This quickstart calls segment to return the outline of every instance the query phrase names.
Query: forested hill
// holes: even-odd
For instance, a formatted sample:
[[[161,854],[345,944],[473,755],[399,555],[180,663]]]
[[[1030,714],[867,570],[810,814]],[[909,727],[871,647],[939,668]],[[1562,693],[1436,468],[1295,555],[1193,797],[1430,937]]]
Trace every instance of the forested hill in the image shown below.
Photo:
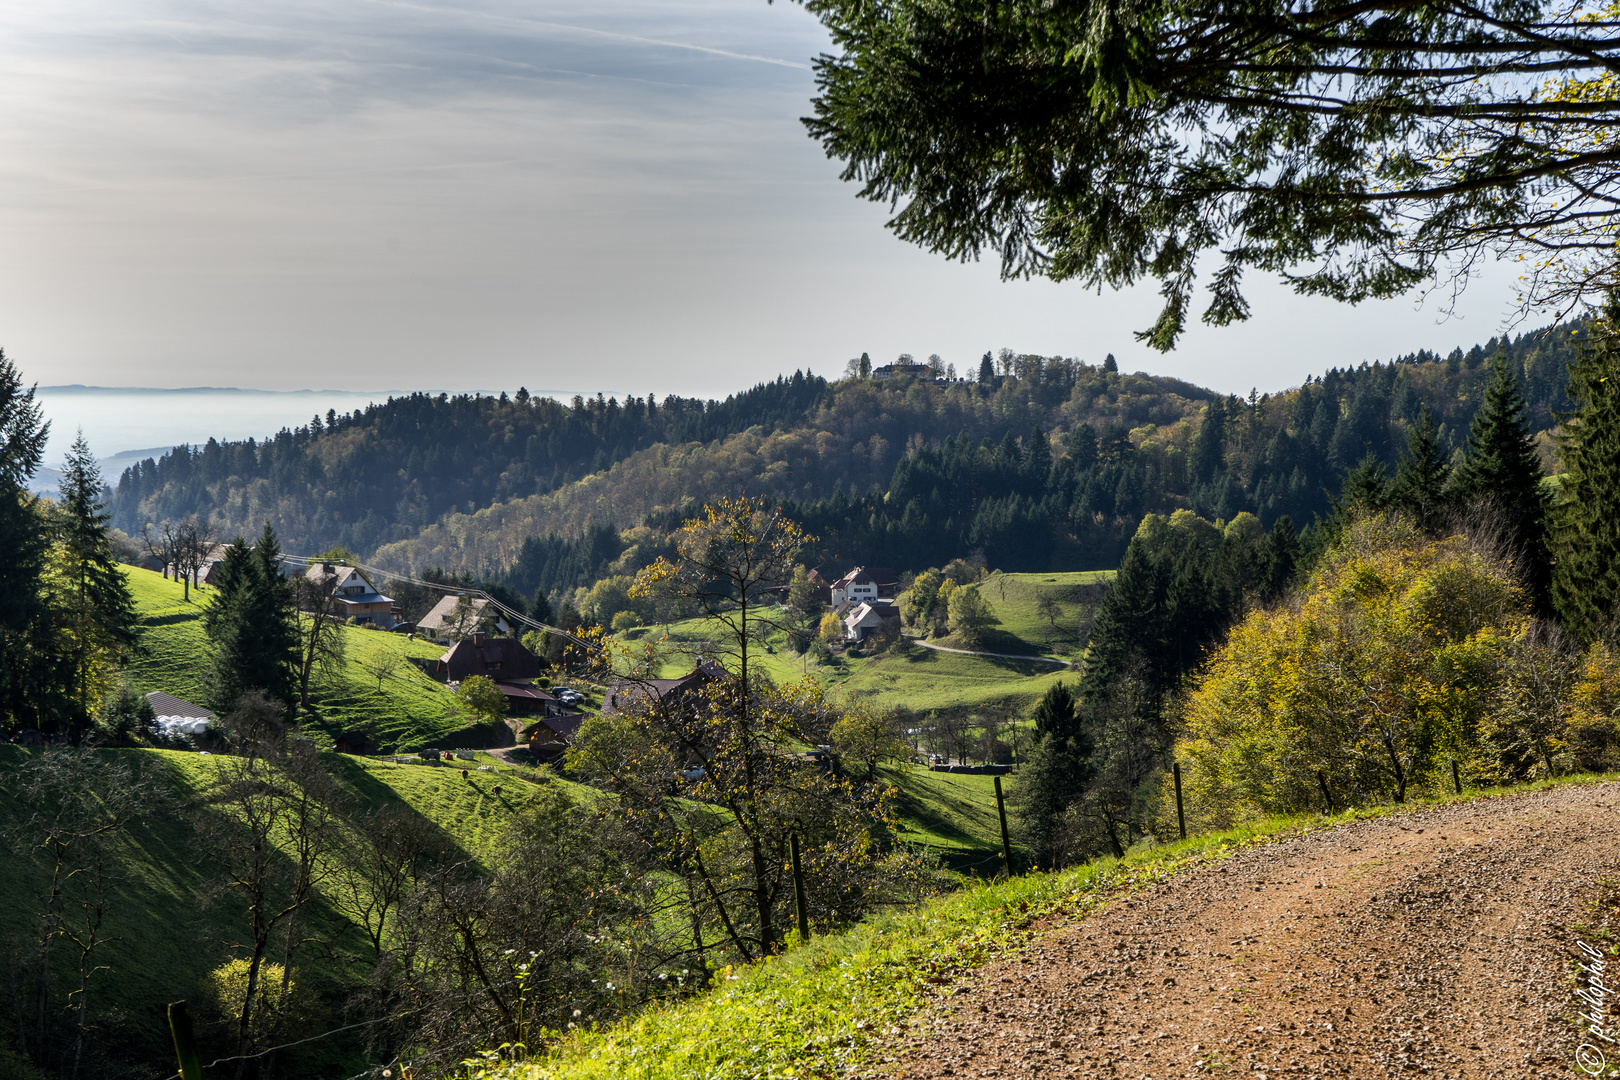
[[[816,556],[830,565],[858,561],[914,570],[977,550],[1003,570],[1112,567],[1143,513],[1189,507],[1212,519],[1250,509],[1269,524],[1285,512],[1302,525],[1326,509],[1345,472],[1370,452],[1392,465],[1424,404],[1440,419],[1448,448],[1461,447],[1488,374],[1487,358],[1502,350],[1521,374],[1537,430],[1552,428],[1564,399],[1565,366],[1582,331],[1534,331],[1441,356],[1425,352],[1325,374],[1281,394],[1228,397],[1168,378],[1004,351],[995,371],[973,381],[782,378],[718,402],[647,398],[574,400],[412,395],[347,416],[330,415],[268,440],[181,449],[124,473],[113,499],[115,523],[125,529],[193,514],[211,518],[216,533],[252,532],[269,519],[291,550],[314,551],[341,544],[398,569],[443,568],[503,579],[525,595],[591,583],[618,560],[643,556],[691,506],[720,494],[744,492],[781,498],[821,540]]]
[[[713,402],[678,397],[574,398],[571,405],[519,392],[498,397],[413,394],[343,416],[333,412],[267,439],[179,447],[124,471],[110,503],[114,525],[134,534],[145,524],[194,516],[212,521],[217,535],[253,534],[269,519],[291,551],[321,550],[340,544],[360,553],[413,534],[450,512],[550,491],[655,444],[713,440],[756,426],[772,427],[798,422],[830,393],[827,380],[802,371]]]
[[[845,380],[803,425],[774,433],[746,432],[706,446],[654,447],[555,492],[451,516],[413,539],[384,547],[377,560],[399,567],[446,566],[497,577],[525,595],[540,587],[552,596],[638,564],[652,555],[685,506],[717,494],[742,491],[780,497],[820,540],[811,557],[828,570],[858,562],[916,570],[977,551],[993,566],[1012,571],[1115,567],[1143,514],[1188,507],[1213,520],[1249,509],[1269,524],[1286,512],[1302,527],[1326,511],[1346,472],[1370,452],[1393,466],[1423,405],[1436,414],[1448,451],[1461,450],[1489,374],[1488,357],[1502,350],[1521,374],[1537,431],[1547,431],[1564,408],[1565,365],[1581,335],[1561,328],[1455,350],[1447,358],[1425,352],[1325,374],[1292,391],[1240,400],[1164,379],[1024,356],[988,386]]]

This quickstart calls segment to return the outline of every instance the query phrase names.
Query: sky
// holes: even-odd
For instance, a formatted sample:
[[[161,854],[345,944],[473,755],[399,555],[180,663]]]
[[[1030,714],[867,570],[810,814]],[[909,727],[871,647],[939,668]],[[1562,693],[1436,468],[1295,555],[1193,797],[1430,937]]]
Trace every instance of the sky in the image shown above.
[[[1112,351],[1124,369],[1170,374],[1225,391],[1280,390],[1328,367],[1489,339],[1510,315],[1511,276],[1490,268],[1450,316],[1436,299],[1345,307],[1254,281],[1252,321],[1232,328],[1194,328],[1174,354],[1157,354],[1132,340],[1159,308],[1154,286],[1100,295],[1069,283],[999,281],[995,265],[953,263],[898,241],[883,228],[888,208],[860,201],[800,125],[814,90],[809,60],[828,45],[816,20],[787,0],[466,0],[462,2],[251,0],[9,0],[0,14],[0,347],[41,386],[241,387],[268,390],[534,389],[717,396],[799,368],[835,375],[851,356],[939,355],[962,368],[1000,347],[1098,361]]]

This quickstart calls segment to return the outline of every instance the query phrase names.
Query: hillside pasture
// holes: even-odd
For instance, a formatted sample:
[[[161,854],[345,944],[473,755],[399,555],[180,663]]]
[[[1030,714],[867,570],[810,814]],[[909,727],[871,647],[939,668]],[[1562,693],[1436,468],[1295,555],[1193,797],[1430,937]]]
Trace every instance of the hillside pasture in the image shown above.
[[[1083,648],[1096,611],[1111,584],[1116,570],[1057,573],[993,573],[979,583],[979,589],[996,621],[975,647],[981,651],[1075,659]],[[1050,596],[1055,608],[1048,614],[1042,614],[1041,598]],[[958,647],[969,647],[953,637],[941,638],[939,643]]]
[[[409,641],[405,635],[353,626],[343,626],[345,661],[329,678],[317,674],[311,686],[311,712],[300,720],[307,733],[332,737],[350,730],[366,731],[380,749],[394,752],[429,747],[511,745],[510,733],[485,726],[470,726],[449,689],[426,674],[412,660],[434,662],[444,648],[426,641]],[[202,615],[214,592],[209,587],[194,588],[186,601],[182,585],[151,571],[125,566],[140,622],[145,653],[126,669],[130,682],[141,693],[160,690],[202,705],[211,647],[203,628]],[[381,682],[364,668],[366,659],[386,652],[397,656],[397,665]]]
[[[127,760],[153,777],[167,802],[118,835],[113,851],[113,892],[97,962],[108,966],[92,980],[90,1003],[102,1038],[125,1054],[150,1062],[174,1060],[163,1012],[168,1001],[189,1000],[206,1042],[220,1035],[207,975],[237,955],[246,917],[238,900],[221,891],[208,827],[214,816],[203,798],[229,757],[167,750],[96,750]],[[433,824],[448,859],[481,861],[525,799],[530,786],[515,770],[471,771],[465,779],[455,766],[400,765],[326,753],[322,761],[341,784],[345,797],[340,815],[349,819],[386,804],[402,805]],[[29,820],[34,809],[19,798],[18,775],[32,755],[19,747],[0,745],[0,833],[18,842],[0,874],[0,942],[25,942],[37,927],[42,896],[48,889],[52,864],[30,842]],[[358,928],[324,897],[318,896],[300,916],[300,933],[317,943],[303,953],[303,979],[315,991],[342,991],[364,977],[363,940]],[[303,1075],[348,1075],[354,1062],[333,1059],[354,1050],[340,1040],[312,1046],[313,1056],[296,1062]],[[78,985],[70,948],[52,954],[56,998]]]

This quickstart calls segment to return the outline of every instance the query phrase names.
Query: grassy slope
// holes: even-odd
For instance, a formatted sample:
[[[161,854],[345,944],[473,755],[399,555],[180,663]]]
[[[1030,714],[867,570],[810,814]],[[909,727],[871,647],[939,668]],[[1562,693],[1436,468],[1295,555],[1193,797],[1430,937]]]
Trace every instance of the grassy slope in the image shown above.
[[[981,647],[984,651],[1006,652],[1072,658],[1081,645],[1079,630],[1082,620],[1087,623],[1101,597],[1095,586],[1111,584],[1116,571],[1089,571],[1085,572],[1013,574],[998,572],[989,576],[979,588],[997,622]],[[1052,621],[1044,618],[1037,612],[1037,602],[1042,594],[1050,594],[1058,603],[1061,612]]]
[[[229,943],[238,938],[243,915],[233,901],[204,902],[213,887],[208,853],[184,812],[173,809],[151,816],[129,831],[119,844],[119,867],[126,880],[107,922],[111,939],[100,959],[112,969],[96,979],[92,1000],[97,1011],[110,1010],[119,1018],[108,1021],[113,1038],[152,1060],[168,1060],[162,1007],[180,998],[206,1001],[203,984],[208,972],[233,956]],[[524,798],[527,785],[504,772],[473,773],[465,780],[455,768],[398,765],[330,755],[326,759],[347,788],[355,811],[390,802],[402,802],[438,826],[449,845],[475,858],[483,856]],[[48,879],[49,865],[37,858],[0,853],[0,939],[13,940],[36,922],[37,896]],[[152,750],[106,750],[99,753],[125,755],[158,772],[178,808],[188,806],[210,784],[224,758],[198,754]],[[0,746],[0,832],[9,832],[26,820],[29,811],[15,797],[12,781],[28,753],[19,748]],[[314,904],[309,925],[317,936],[359,947],[346,919],[324,902]],[[337,960],[322,960],[319,947],[307,955],[321,979],[345,982],[353,977]],[[67,950],[58,950],[59,984],[65,994],[69,978]],[[492,793],[502,783],[503,795]]]
[[[831,695],[862,699],[879,706],[906,706],[919,712],[948,709],[973,713],[988,709],[1001,713],[1024,713],[1056,680],[1075,678],[1073,670],[1046,663],[964,655],[913,647],[904,655],[889,654],[875,657],[838,657],[830,666],[787,652],[783,636],[771,637],[772,654],[756,649],[749,661],[781,684],[809,677]],[[676,644],[717,637],[715,631],[701,620],[686,620],[669,626],[670,640]],[[668,676],[691,670],[692,659],[680,654],[665,664],[661,674]],[[1035,656],[1046,649],[1018,641],[1017,648]],[[643,632],[646,636],[663,636],[662,626]]]
[[[902,1025],[910,1025],[931,999],[973,968],[1014,953],[1056,924],[1083,916],[1126,890],[1159,879],[1196,862],[1223,858],[1242,847],[1360,817],[1397,813],[1423,802],[1384,806],[1333,816],[1314,814],[1280,817],[1162,847],[1132,850],[1123,861],[1108,859],[1062,872],[1032,874],[1007,881],[975,885],[910,911],[874,918],[842,934],[820,937],[781,956],[739,971],[727,969],[715,990],[600,1030],[576,1033],[552,1056],[531,1063],[474,1071],[477,1078],[508,1080],[681,1080],[690,1076],[716,1080],[882,1074],[875,1050]],[[1561,778],[1556,784],[1592,782],[1588,776]],[[1460,797],[1467,800],[1504,792],[1475,792]]]
[[[412,749],[428,745],[488,745],[473,732],[459,740],[452,735],[465,727],[465,720],[455,712],[453,695],[403,658],[437,659],[444,648],[422,641],[410,642],[404,635],[343,626],[347,662],[332,680],[319,680],[312,693],[316,719],[307,725],[333,736],[354,727],[371,731],[385,749]],[[149,654],[129,667],[129,678],[140,692],[161,690],[200,704],[210,649],[200,618],[213,590],[192,590],[189,602],[183,599],[183,587],[151,571],[125,566],[144,631],[143,639]],[[385,678],[380,692],[376,678],[366,673],[360,663],[369,655],[384,650],[398,654],[402,661],[397,671]]]

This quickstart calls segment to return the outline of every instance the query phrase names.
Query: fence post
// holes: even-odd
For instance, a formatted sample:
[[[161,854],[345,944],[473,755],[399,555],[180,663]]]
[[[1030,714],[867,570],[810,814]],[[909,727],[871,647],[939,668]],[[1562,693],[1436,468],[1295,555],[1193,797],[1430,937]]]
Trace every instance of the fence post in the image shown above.
[[[807,905],[802,872],[799,840],[796,833],[790,833],[791,868],[793,876],[797,921],[801,942],[809,941],[810,936]]]
[[[993,778],[1000,828],[1005,873],[1009,879],[1012,873],[1012,862],[1010,844],[1010,838],[1005,810],[1001,779],[1001,775],[995,775]]]
[[[1319,770],[1316,773],[1320,788],[1328,808],[1329,813],[1335,813],[1334,803],[1324,776],[1323,771]]]
[[[1462,793],[1462,787],[1457,763],[1455,757],[1450,760],[1450,766],[1454,784],[1455,793],[1460,796]]]
[[[1187,837],[1183,806],[1182,783],[1179,762],[1173,762],[1173,772],[1180,839],[1184,841]]]
[[[182,1080],[205,1080],[197,1048],[193,1027],[185,1000],[168,1005],[168,1018]]]

